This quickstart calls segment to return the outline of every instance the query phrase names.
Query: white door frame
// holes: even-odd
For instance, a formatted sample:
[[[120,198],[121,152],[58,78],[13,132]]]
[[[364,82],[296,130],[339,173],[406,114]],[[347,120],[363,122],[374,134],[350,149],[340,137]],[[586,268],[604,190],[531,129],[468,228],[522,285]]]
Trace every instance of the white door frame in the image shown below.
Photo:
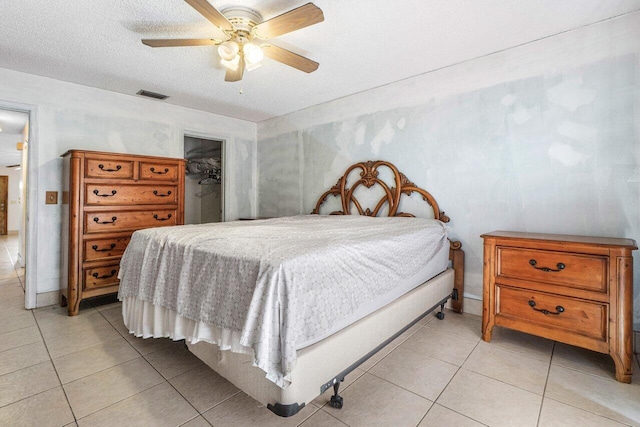
[[[210,140],[219,141],[221,142],[221,154],[222,159],[221,169],[222,189],[221,206],[222,210],[221,221],[226,221],[227,194],[229,194],[229,184],[226,171],[227,159],[227,152],[226,147],[229,136],[225,135],[205,133],[201,132],[182,129],[181,132],[181,138],[182,150],[186,155],[184,148],[184,141],[185,137],[190,137]]]
[[[38,187],[38,157],[37,152],[38,140],[38,134],[37,107],[33,105],[12,102],[0,100],[0,109],[11,110],[27,113],[29,116],[29,140],[27,182],[22,184],[27,186],[27,200],[23,201],[27,205],[26,214],[26,227],[25,234],[26,248],[25,261],[26,265],[25,272],[25,308],[28,309],[36,308],[37,282],[37,249]]]

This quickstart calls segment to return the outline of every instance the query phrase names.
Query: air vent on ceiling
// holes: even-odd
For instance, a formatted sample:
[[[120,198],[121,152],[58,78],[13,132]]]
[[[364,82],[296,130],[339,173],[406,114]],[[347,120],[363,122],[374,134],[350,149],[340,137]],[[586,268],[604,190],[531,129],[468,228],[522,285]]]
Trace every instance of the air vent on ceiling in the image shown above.
[[[169,96],[149,91],[145,90],[141,90],[136,93],[139,95],[156,99],[160,100],[164,100],[168,98]]]

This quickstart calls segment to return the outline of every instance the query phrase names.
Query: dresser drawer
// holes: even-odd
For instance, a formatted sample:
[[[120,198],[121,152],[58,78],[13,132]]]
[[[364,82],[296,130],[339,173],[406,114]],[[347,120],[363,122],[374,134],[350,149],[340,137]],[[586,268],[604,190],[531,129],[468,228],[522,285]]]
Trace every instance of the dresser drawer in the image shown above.
[[[87,158],[85,168],[85,176],[89,178],[100,178],[123,179],[133,179],[134,163],[133,161],[110,159]]]
[[[591,255],[528,249],[521,249],[505,247],[497,247],[498,254],[497,273],[498,278],[513,278],[561,285],[603,293],[607,293],[608,258]]]
[[[496,286],[496,324],[500,324],[501,318],[519,322],[528,329],[535,328],[537,335],[557,340],[556,332],[564,332],[570,335],[578,334],[598,341],[607,342],[608,304],[578,299],[551,294],[502,286]]]
[[[118,237],[85,240],[84,247],[84,260],[86,261],[97,260],[110,257],[121,256],[124,252],[130,240],[130,236]]]
[[[98,184],[86,184],[85,189],[85,205],[127,205],[150,204],[177,204],[177,198],[178,194],[176,185],[120,185]]]
[[[140,162],[139,176],[141,180],[176,180],[178,177],[178,166],[174,164],[170,164],[150,162]]]
[[[177,213],[176,209],[158,209],[160,210],[136,211],[114,211],[92,212],[85,212],[84,217],[85,229],[85,233],[106,233],[118,231],[135,230],[145,228],[176,225]]]
[[[84,289],[92,289],[117,285],[119,282],[118,276],[119,268],[119,262],[104,266],[84,268]]]

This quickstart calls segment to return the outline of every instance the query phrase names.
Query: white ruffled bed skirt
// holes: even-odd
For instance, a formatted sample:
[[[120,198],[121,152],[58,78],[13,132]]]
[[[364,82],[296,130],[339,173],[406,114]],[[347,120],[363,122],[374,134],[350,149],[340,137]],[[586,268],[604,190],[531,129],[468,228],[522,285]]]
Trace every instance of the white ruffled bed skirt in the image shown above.
[[[160,306],[156,306],[151,302],[140,300],[134,297],[122,298],[122,313],[125,326],[137,337],[148,338],[170,338],[174,340],[184,339],[193,344],[203,341],[208,343],[215,344],[222,350],[229,350],[233,352],[253,355],[253,350],[240,344],[240,332],[220,328],[214,325],[196,321],[181,316],[174,311]]]

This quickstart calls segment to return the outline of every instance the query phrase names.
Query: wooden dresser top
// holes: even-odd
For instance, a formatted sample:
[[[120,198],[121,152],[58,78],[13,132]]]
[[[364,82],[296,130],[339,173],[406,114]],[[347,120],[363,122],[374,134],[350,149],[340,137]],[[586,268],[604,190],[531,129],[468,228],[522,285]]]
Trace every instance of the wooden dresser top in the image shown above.
[[[481,235],[482,238],[494,238],[520,240],[536,240],[558,242],[570,242],[606,246],[614,246],[623,247],[635,250],[637,246],[636,242],[632,239],[587,236],[571,235],[549,234],[524,232],[504,231],[495,231]]]
[[[131,159],[135,160],[154,159],[164,161],[179,161],[185,163],[188,161],[182,158],[167,157],[161,156],[156,156],[136,154],[121,153],[109,152],[95,151],[76,149],[70,149],[59,157],[72,156],[86,156],[111,156],[116,157],[120,159]]]

